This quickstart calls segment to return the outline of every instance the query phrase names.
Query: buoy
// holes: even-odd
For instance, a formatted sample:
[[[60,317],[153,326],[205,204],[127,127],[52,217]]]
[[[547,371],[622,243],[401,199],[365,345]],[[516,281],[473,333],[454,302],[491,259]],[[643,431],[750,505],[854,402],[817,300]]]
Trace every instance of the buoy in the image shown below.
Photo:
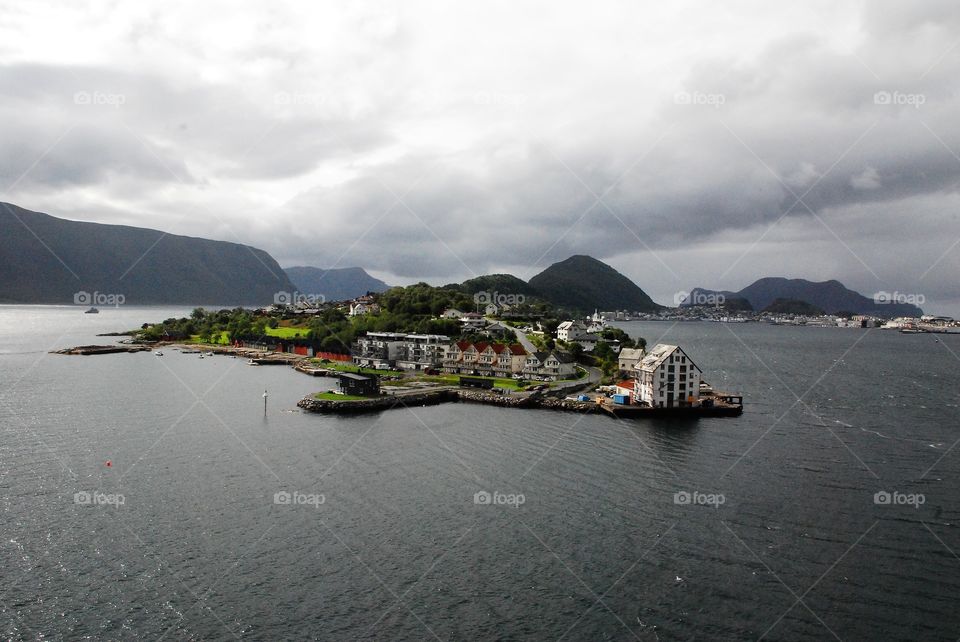
[[[111,460],[107,460],[105,463],[106,467],[112,467],[112,462]]]

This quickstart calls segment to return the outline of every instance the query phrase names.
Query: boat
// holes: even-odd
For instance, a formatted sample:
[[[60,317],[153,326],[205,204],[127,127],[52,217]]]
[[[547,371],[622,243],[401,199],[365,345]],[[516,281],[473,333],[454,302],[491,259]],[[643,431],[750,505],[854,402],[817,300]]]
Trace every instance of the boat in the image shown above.
[[[202,352],[198,357],[199,359],[203,359],[204,358],[204,354]]]
[[[163,352],[159,350],[158,350],[154,352],[154,355],[160,357],[158,356],[163,356]]]
[[[254,359],[250,359],[247,363],[252,366],[259,366],[260,364],[256,361]]]
[[[86,312],[85,310],[85,314],[98,314],[99,310],[95,307],[90,307]]]
[[[214,356],[214,352],[210,351],[207,352],[203,354],[206,355],[204,356],[210,357]]]

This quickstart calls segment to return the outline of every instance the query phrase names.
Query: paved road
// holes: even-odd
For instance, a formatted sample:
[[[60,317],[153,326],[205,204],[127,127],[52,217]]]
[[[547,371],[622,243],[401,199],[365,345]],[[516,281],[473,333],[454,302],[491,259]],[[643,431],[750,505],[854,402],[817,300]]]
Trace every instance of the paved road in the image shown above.
[[[524,348],[526,350],[531,353],[537,351],[536,347],[526,336],[520,329],[516,328],[512,328],[519,342]]]

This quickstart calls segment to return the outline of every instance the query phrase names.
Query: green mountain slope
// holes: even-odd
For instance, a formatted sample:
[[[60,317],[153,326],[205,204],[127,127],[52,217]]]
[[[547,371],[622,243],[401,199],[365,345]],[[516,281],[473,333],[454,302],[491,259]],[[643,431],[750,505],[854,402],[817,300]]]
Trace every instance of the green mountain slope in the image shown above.
[[[661,308],[646,293],[629,279],[610,266],[592,257],[581,255],[576,255],[552,265],[531,279],[528,284],[544,298],[557,306],[581,312],[591,312],[595,309],[609,310],[654,311]]]
[[[150,229],[65,220],[0,202],[0,302],[53,304],[98,303],[91,295],[120,295],[125,304],[180,304],[259,305],[272,303],[276,292],[292,290],[293,286],[276,261],[265,251],[240,244],[174,235]]]

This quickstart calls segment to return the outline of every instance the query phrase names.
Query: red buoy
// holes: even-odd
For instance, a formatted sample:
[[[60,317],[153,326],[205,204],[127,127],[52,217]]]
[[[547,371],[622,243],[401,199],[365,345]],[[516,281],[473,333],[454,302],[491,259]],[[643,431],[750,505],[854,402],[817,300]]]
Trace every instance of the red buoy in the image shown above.
[[[111,460],[107,460],[105,463],[106,466],[108,467],[112,467],[112,462]]]

